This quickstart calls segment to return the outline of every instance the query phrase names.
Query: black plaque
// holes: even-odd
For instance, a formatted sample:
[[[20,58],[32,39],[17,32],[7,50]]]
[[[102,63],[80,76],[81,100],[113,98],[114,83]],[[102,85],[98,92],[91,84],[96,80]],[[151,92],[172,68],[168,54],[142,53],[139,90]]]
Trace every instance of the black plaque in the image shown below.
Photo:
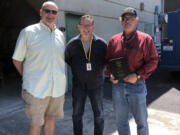
[[[120,57],[118,58],[117,58],[109,60],[110,67],[112,75],[116,78],[114,79],[116,79],[120,81],[123,81],[123,78],[127,76],[130,72],[127,59],[126,57]]]

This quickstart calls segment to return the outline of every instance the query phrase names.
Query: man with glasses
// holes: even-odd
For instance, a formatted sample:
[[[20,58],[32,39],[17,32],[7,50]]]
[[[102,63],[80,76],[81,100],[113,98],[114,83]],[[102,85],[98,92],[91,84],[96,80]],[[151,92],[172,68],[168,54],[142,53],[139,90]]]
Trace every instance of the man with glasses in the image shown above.
[[[104,124],[103,109],[103,93],[102,89],[103,79],[103,70],[105,66],[105,58],[107,45],[105,41],[101,38],[97,36],[93,33],[94,29],[94,21],[92,16],[90,15],[85,15],[81,17],[78,27],[80,33],[81,34],[71,39],[68,44],[65,51],[65,60],[70,66],[72,70],[73,78],[72,101],[73,99],[73,117],[72,115],[73,121],[74,135],[83,135],[83,122],[82,118],[83,116],[86,99],[88,97],[89,97],[94,115],[94,135],[103,135]]]
[[[146,100],[147,91],[145,81],[152,73],[156,69],[158,62],[158,56],[153,40],[149,35],[139,31],[136,28],[138,21],[137,13],[135,9],[130,7],[125,9],[121,16],[121,23],[123,27],[123,32],[116,35],[111,38],[108,45],[106,59],[108,64],[106,74],[110,76],[110,81],[113,83],[112,88],[112,97],[114,106],[116,122],[117,124],[119,135],[130,135],[129,122],[130,112],[134,118],[137,125],[137,135],[149,135],[147,119],[148,115],[147,113]],[[127,59],[128,66],[130,73],[125,76],[122,80],[117,80],[112,74],[111,68],[108,62],[112,59],[118,58],[122,57]]]
[[[55,127],[55,118],[63,118],[64,114],[63,110],[64,100],[64,96],[66,84],[65,67],[64,54],[65,46],[63,33],[56,28],[55,24],[58,18],[58,7],[54,2],[48,1],[43,3],[40,13],[41,19],[39,23],[32,25],[27,27],[22,30],[17,41],[15,50],[13,56],[13,62],[15,66],[18,71],[22,76],[23,80],[22,89],[22,97],[24,101],[25,110],[30,123],[29,130],[29,135],[40,135],[41,130],[41,126],[43,126],[43,130],[45,135],[53,135]]]

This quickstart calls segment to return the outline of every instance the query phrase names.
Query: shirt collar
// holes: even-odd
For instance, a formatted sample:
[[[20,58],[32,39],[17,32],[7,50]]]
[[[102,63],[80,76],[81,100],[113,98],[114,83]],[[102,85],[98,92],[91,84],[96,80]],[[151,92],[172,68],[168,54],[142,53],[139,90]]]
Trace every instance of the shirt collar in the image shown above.
[[[55,31],[56,27],[55,23],[54,25],[54,29],[52,30],[45,24],[41,21],[40,22],[40,26],[41,26],[45,29],[49,31]]]
[[[124,31],[123,30],[122,39],[125,41],[127,41],[132,39],[136,34],[136,29],[135,31],[130,34],[131,35],[126,36]]]

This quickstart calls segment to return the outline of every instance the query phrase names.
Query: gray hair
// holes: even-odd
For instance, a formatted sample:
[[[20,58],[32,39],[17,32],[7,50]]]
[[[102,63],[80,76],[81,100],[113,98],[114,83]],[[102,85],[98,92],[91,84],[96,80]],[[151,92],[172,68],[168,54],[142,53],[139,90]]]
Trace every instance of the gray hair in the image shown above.
[[[89,18],[92,22],[92,26],[94,23],[94,19],[92,15],[86,14],[82,16],[81,17],[79,23],[80,25],[81,23],[81,21],[87,18]]]

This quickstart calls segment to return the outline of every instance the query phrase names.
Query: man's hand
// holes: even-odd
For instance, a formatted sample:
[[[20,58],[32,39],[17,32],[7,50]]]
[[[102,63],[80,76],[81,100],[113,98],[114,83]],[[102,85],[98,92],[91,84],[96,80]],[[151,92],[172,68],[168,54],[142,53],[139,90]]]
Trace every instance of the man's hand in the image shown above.
[[[136,73],[132,73],[128,75],[127,75],[123,80],[126,82],[134,84],[135,82],[136,84],[137,78],[137,74]]]
[[[114,77],[111,73],[110,77],[110,81],[114,84],[116,84],[120,81],[117,80],[116,81]]]

